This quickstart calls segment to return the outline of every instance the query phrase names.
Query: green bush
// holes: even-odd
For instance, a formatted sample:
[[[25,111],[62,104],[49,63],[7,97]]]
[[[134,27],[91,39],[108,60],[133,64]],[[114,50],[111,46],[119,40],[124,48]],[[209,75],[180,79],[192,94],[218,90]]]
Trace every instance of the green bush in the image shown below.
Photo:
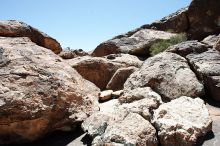
[[[187,37],[185,33],[179,33],[181,34],[177,34],[176,36],[169,38],[171,39],[165,40],[161,40],[153,44],[150,48],[150,55],[153,56],[159,53],[164,51],[169,47],[176,44],[183,42],[187,40]]]

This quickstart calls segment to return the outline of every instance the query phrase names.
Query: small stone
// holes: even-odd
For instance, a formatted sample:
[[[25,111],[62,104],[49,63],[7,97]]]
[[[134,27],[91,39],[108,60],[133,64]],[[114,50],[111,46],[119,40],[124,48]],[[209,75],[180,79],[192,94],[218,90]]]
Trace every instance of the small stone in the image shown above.
[[[108,100],[112,98],[112,95],[113,91],[111,90],[104,90],[106,91],[102,91],[99,96],[99,100],[104,101]]]
[[[123,94],[123,90],[120,90],[112,92],[112,94],[113,98],[117,98],[121,96]]]

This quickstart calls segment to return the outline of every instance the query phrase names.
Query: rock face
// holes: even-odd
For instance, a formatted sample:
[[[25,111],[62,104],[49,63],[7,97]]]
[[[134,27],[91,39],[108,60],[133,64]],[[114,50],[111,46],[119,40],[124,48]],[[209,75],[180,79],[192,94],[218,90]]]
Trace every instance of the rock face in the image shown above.
[[[70,66],[63,62],[61,58],[45,48],[38,46],[29,39],[22,37],[18,38],[0,37],[0,116],[0,144],[26,142],[38,139],[49,132],[60,129],[71,129],[78,123],[84,120],[89,115],[98,109],[97,104],[99,89],[92,83],[84,79]]]
[[[173,13],[170,15],[165,17],[158,21],[154,22],[150,25],[147,27],[155,28],[159,30],[168,31],[166,30],[171,30],[177,32],[186,32],[188,29],[189,25],[188,16],[187,18],[188,7],[184,8],[183,8],[174,13]],[[145,27],[147,26],[143,26],[141,27]]]
[[[205,135],[207,132],[211,131],[212,125],[212,121],[207,108],[202,100],[198,98],[194,99],[193,99],[189,97],[185,97],[183,96],[168,103],[162,104],[159,108],[155,110],[154,115],[154,124],[156,128],[159,132],[158,133],[161,145],[166,146],[191,146],[195,145],[198,138]]]
[[[203,85],[197,80],[196,76],[191,70],[187,63],[186,59],[176,54],[167,52],[164,52],[148,59],[144,62],[140,69],[132,74],[130,76],[127,80],[124,85],[124,90],[128,91],[139,87],[144,87],[149,86],[155,91],[161,95],[166,99],[172,100],[181,96],[186,96],[197,97],[203,95],[204,91]]]
[[[194,53],[201,53],[207,51],[209,46],[194,40],[192,41],[188,41],[180,43],[170,47],[165,51],[170,52],[172,52],[180,55],[184,57],[189,54]]]
[[[196,40],[200,40],[211,34],[219,34],[220,32],[220,10],[219,12],[220,1],[216,0],[193,0],[189,6],[189,7],[181,9],[174,13],[168,16],[163,18],[159,21],[153,23],[149,25],[145,25],[141,27],[144,28],[156,28],[156,29],[165,31],[170,29],[174,31],[175,32],[185,32],[188,34],[189,38]]]
[[[149,29],[143,29],[138,31],[133,34],[120,37],[117,38],[117,37],[105,42],[101,44],[93,51],[92,55],[94,56],[98,56],[98,57],[107,55],[111,54],[126,53],[135,55],[140,56],[149,56],[149,49],[152,44],[159,40],[164,39],[169,39],[174,36],[175,36],[175,34],[167,32],[160,31]]]
[[[207,36],[213,34],[219,34],[220,32],[220,10],[219,12],[220,1],[218,0],[193,0],[190,5],[187,14],[188,12],[188,18],[190,26],[188,30],[188,32],[189,36],[193,39],[202,39]]]
[[[62,50],[62,52],[60,52],[59,56],[63,58],[64,59],[70,59],[82,56],[86,56],[89,55],[89,54],[81,49],[76,49],[78,50]]]
[[[119,68],[123,67],[134,66],[138,67],[143,63],[136,57],[131,55],[125,54],[117,54],[119,55],[114,55],[106,56],[106,58],[96,57],[92,57],[88,56],[80,57],[73,59],[67,60],[68,63],[74,68],[86,79],[92,82],[102,90],[103,90],[107,87],[106,86],[114,74]]]
[[[103,145],[128,145],[153,146],[157,146],[157,142],[156,131],[149,121],[152,116],[148,109],[154,109],[158,108],[161,103],[161,98],[158,94],[154,97],[150,96],[153,91],[149,89],[146,93],[145,97],[140,98],[133,102],[120,104],[118,100],[116,99],[107,102],[100,105],[100,111],[93,114],[83,122],[82,127],[85,131],[87,131],[89,135],[93,137],[92,145],[96,146]],[[155,96],[157,94],[154,92]]]
[[[190,63],[193,68],[199,77],[204,83],[209,92],[210,95],[216,100],[220,101],[220,55],[218,51],[214,49],[212,49],[200,54],[190,54],[186,56]]]
[[[0,23],[0,36],[5,37],[27,37],[31,39],[31,41],[35,43],[40,46],[47,48],[51,50],[55,53],[57,54],[61,52],[62,49],[60,45],[57,41],[46,34],[42,32],[41,32],[35,28],[32,27],[28,25],[23,22],[21,22],[14,20],[1,20]]]
[[[123,89],[123,86],[128,77],[135,71],[138,69],[139,68],[137,68],[133,66],[130,67],[123,68],[119,68],[114,74],[109,82],[106,87],[108,89],[115,90],[119,90]]]

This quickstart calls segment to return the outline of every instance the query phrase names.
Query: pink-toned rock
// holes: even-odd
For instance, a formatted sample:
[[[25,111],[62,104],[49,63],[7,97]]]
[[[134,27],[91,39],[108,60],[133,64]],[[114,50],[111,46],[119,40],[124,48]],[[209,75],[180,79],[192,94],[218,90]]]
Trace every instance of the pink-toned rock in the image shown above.
[[[64,62],[63,63],[61,58],[49,50],[45,48],[38,46],[28,38],[21,37],[17,38],[4,37],[0,37],[0,126],[0,144],[19,143],[32,141],[42,137],[46,134],[56,130],[65,129],[73,129],[76,125],[84,120],[89,115],[98,109],[98,94],[100,91],[94,84],[84,79],[70,66]]]
[[[0,20],[0,36],[7,37],[27,37],[31,39],[31,41],[32,41],[38,45],[49,49],[53,51],[53,52],[57,54],[61,52],[62,49],[59,43],[53,38],[31,26],[19,21],[13,20]]]
[[[116,71],[109,82],[106,87],[108,89],[115,90],[113,91],[118,90],[124,89],[123,88],[124,84],[127,79],[132,73],[138,69],[138,68],[131,66],[132,67],[121,68]]]

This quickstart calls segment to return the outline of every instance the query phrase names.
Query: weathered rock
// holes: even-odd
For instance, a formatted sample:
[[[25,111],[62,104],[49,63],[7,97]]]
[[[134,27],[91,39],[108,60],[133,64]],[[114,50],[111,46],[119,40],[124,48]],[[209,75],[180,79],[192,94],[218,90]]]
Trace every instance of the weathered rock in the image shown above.
[[[215,44],[214,47],[214,48],[220,52],[220,36],[218,40]]]
[[[209,46],[194,40],[192,41],[188,41],[180,43],[170,47],[165,51],[170,52],[172,52],[180,55],[184,57],[189,54],[194,53],[201,53],[207,51]]]
[[[220,32],[220,10],[219,12],[220,1],[218,0],[193,0],[190,5],[188,9],[188,17],[190,26],[187,32],[192,39],[202,39],[207,36],[210,35],[215,34],[219,34]]]
[[[176,145],[183,146],[191,146],[195,145],[198,138],[205,135],[208,132],[212,130],[212,121],[207,108],[202,100],[198,98],[194,99],[193,99],[189,97],[185,97],[183,96],[168,103],[162,104],[159,108],[154,111],[154,124],[156,128],[159,132],[158,131],[159,138],[161,145],[166,146],[178,146]]]
[[[219,36],[217,35],[211,35],[207,37],[202,40],[201,42],[210,46],[211,47],[213,47],[216,43],[220,37],[220,34]]]
[[[220,101],[220,55],[218,51],[214,49],[212,49],[200,54],[190,54],[186,56],[189,61],[189,62],[193,68],[200,79],[201,80],[203,81],[209,93],[213,99]]]
[[[143,61],[142,61],[137,57],[133,55],[125,54],[111,54],[103,57],[115,63],[118,63],[125,64],[127,67],[132,66],[139,68],[143,63]]]
[[[140,87],[144,87],[148,86],[158,93],[163,97],[170,100],[177,98],[181,96],[188,96],[195,97],[203,95],[204,91],[204,88],[202,84],[197,80],[196,76],[191,70],[187,63],[187,60],[180,56],[176,54],[167,52],[163,52],[163,53],[156,55],[155,56],[150,58],[145,61],[139,70],[130,75],[130,76],[127,80],[124,85],[124,90],[127,91]]]
[[[113,54],[126,53],[131,54],[139,56],[149,56],[149,49],[151,45],[159,40],[164,39],[169,39],[174,36],[175,36],[175,34],[167,32],[160,31],[149,29],[143,29],[136,32],[130,36],[125,36],[118,38],[114,38],[116,39],[109,40],[101,44],[93,51],[92,55],[95,56],[99,56],[97,57],[104,56],[109,54]]]
[[[120,102],[123,103],[131,103],[131,102],[146,98],[148,99],[152,99],[154,101],[159,101],[157,102],[162,103],[160,95],[155,92],[149,87],[140,87],[130,90],[126,91],[119,99]]]
[[[150,122],[146,120],[139,115],[134,113],[129,113],[123,120],[118,122],[113,125],[110,125],[106,128],[104,136],[101,139],[102,143],[106,145],[130,145],[149,146],[157,146],[156,130],[154,128],[150,123]]]
[[[113,91],[111,90],[104,90],[106,91],[102,91],[99,96],[99,100],[103,101],[108,100],[112,98],[112,95]]]
[[[137,68],[132,66],[131,67],[121,68],[118,69],[114,74],[109,82],[106,87],[108,89],[115,90],[113,91],[118,90],[124,89],[123,88],[123,86],[128,77],[135,71],[139,68]]]
[[[177,32],[183,32],[187,31],[188,27],[189,27],[189,23],[187,15],[188,7],[184,7],[186,8],[183,8],[174,13],[173,13],[170,15],[165,17],[158,21],[154,22],[149,26],[152,28],[156,28],[156,29],[165,31],[169,30]],[[141,26],[144,27],[146,26]]]
[[[94,146],[99,145],[103,145],[107,144],[114,145],[124,145],[126,144],[146,146],[151,145],[157,145],[157,139],[155,135],[155,131],[151,124],[148,122],[152,117],[152,110],[158,108],[162,102],[161,97],[150,89],[145,89],[149,91],[144,93],[144,88],[143,90],[144,97],[141,98],[139,97],[132,102],[128,103],[120,103],[118,99],[114,99],[104,103],[100,104],[100,111],[93,114],[83,122],[82,127],[85,131],[87,131],[89,135],[93,137],[93,141],[92,143]]]
[[[162,105],[162,101],[160,96],[154,92],[155,96],[150,95],[146,94],[145,97],[145,98],[138,100],[134,100],[133,102],[129,103],[123,103],[120,107],[119,105],[119,109],[124,109],[128,111],[129,112],[136,113],[140,115],[145,119],[149,121],[151,120],[152,116],[152,111],[153,109],[157,109],[158,108],[161,103]]]
[[[95,85],[84,79],[70,66],[63,62],[61,58],[45,48],[35,45],[30,39],[21,37],[20,38],[0,37],[0,116],[0,144],[26,142],[38,139],[48,133],[60,129],[71,129],[78,123],[83,121],[89,115],[98,109],[97,98],[100,91]]]
[[[78,50],[61,50],[63,51],[59,53],[59,56],[63,58],[64,59],[70,59],[82,56],[86,56],[89,55],[89,54],[81,49],[76,49]]]
[[[59,43],[53,38],[42,32],[41,32],[35,28],[32,27],[28,25],[23,22],[21,22],[14,20],[1,20],[0,23],[0,36],[5,37],[27,37],[31,39],[31,41],[32,41],[38,45],[49,49],[53,51],[53,52],[57,54],[61,52],[62,49]]]
[[[95,57],[86,56],[82,57],[79,57],[72,59],[66,61],[74,68],[86,79],[92,82],[102,90],[103,90],[107,87],[106,86],[114,74],[118,69],[122,67],[135,66],[139,66],[143,63],[137,57],[126,54],[120,54],[116,55],[113,55],[105,57],[107,58]]]

